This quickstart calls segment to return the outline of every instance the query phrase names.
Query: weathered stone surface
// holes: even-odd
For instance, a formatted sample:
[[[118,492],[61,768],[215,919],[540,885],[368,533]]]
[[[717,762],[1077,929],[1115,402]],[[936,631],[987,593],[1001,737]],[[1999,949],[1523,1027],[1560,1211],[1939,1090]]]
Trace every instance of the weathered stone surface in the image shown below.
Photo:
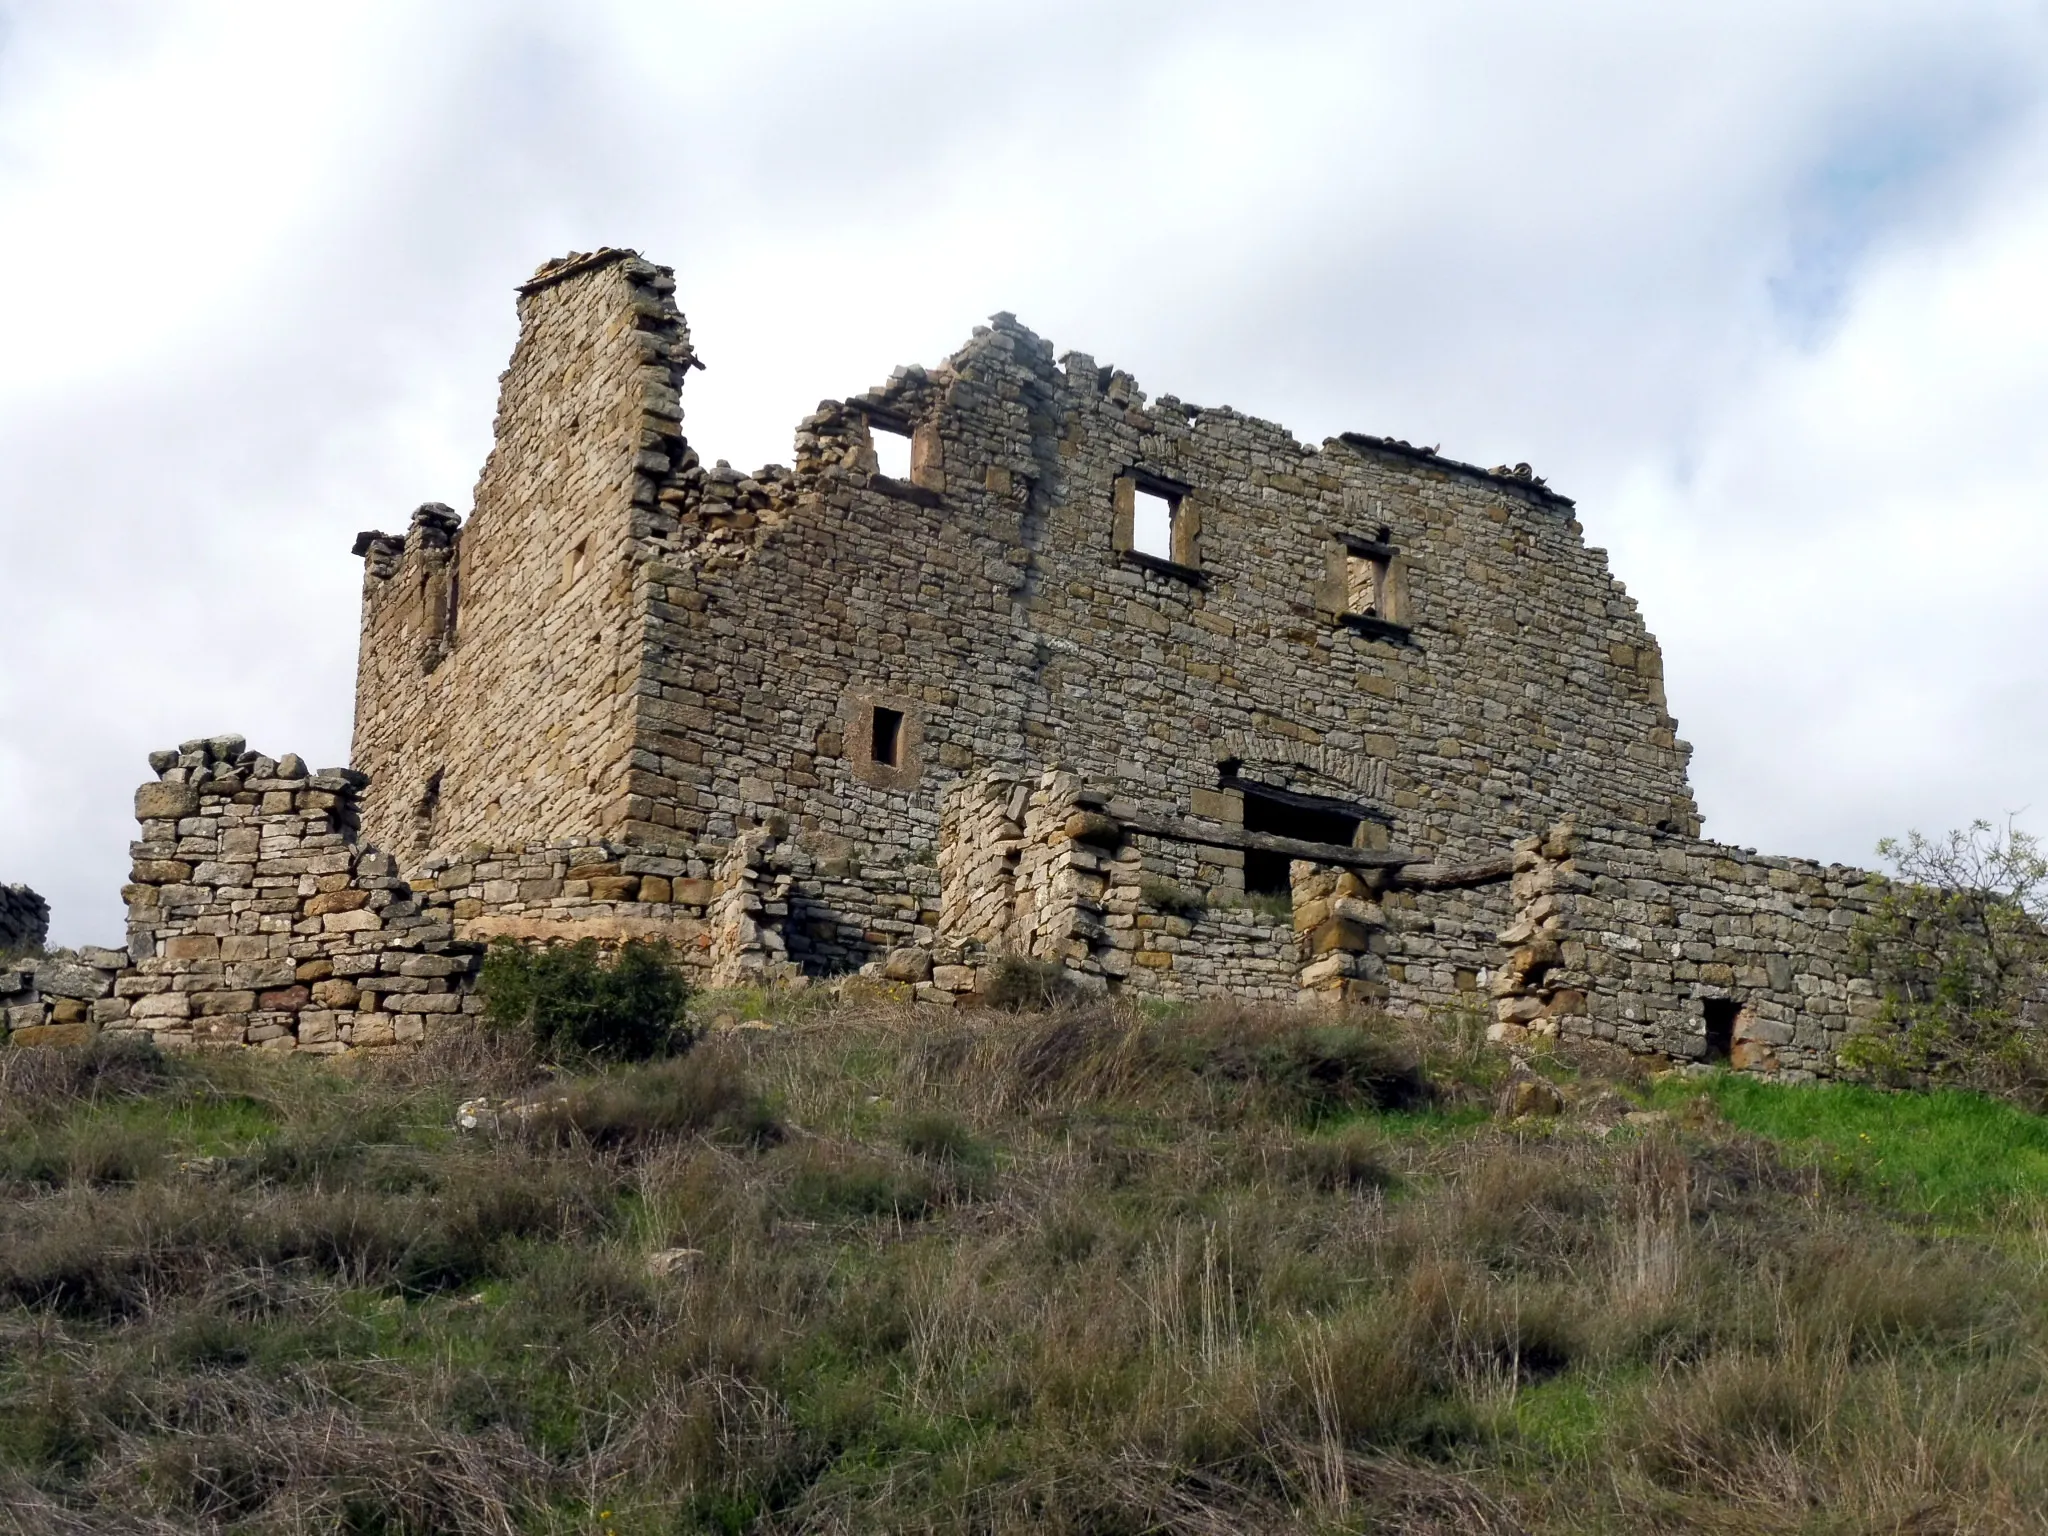
[[[883,963],[882,975],[887,981],[909,983],[923,982],[931,978],[933,967],[932,955],[926,950],[913,947],[900,947],[890,951]]]
[[[135,797],[135,813],[138,820],[175,820],[191,816],[199,809],[199,796],[196,789],[185,783],[158,782],[144,784],[137,791]]]

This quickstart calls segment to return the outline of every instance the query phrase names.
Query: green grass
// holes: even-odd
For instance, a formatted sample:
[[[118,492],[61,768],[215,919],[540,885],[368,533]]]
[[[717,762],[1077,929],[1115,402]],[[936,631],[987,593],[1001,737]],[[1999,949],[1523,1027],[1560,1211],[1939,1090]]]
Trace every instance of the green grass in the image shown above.
[[[1676,1105],[1695,1095],[1706,1095],[1731,1125],[1814,1156],[1822,1166],[1886,1203],[1961,1223],[1983,1223],[2048,1203],[2048,1120],[1996,1099],[1954,1088],[1925,1093],[1892,1093],[1850,1084],[1782,1085],[1722,1072],[1700,1080],[1670,1080],[1659,1089],[1659,1102]]]
[[[1505,1067],[1465,1030],[1417,1030],[1366,1017],[1311,1022],[1229,1005],[946,1016],[826,1002],[804,1028],[715,1035],[680,1060],[571,1076],[539,1073],[506,1036],[450,1038],[417,1057],[322,1066],[243,1055],[166,1061],[0,1053],[0,1529],[434,1533],[1390,1531],[2033,1531],[2048,1500],[2048,1231],[2032,1217],[2048,1138],[2039,1119],[1957,1093],[1918,1098],[1718,1077],[1651,1084],[1640,1063],[1566,1051],[1536,1064],[1569,1101],[1558,1120],[1500,1123],[1492,1110]],[[455,1104],[478,1095],[535,1106],[479,1133],[451,1129]],[[1658,1124],[1618,1119],[1645,1102],[1674,1111]]]

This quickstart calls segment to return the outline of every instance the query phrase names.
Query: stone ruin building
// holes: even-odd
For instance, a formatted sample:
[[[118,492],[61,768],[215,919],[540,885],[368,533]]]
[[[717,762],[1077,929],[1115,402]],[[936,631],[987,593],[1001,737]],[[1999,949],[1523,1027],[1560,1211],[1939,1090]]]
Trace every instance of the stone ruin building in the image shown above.
[[[352,768],[320,772],[219,736],[158,754],[139,796],[128,948],[0,978],[15,1028],[146,1030],[167,1041],[326,1051],[399,1044],[470,1010],[476,950],[488,939],[670,937],[713,985],[794,983],[850,973],[924,1001],[974,1000],[1005,955],[1058,963],[1082,986],[1161,999],[1219,995],[1483,1013],[1498,1038],[1561,1033],[1784,1075],[1830,1074],[1844,1035],[1876,1010],[1847,953],[1866,875],[1704,842],[1655,642],[1566,499],[1523,466],[1483,469],[1401,441],[1350,433],[1309,446],[1273,423],[1161,395],[998,314],[949,360],[820,408],[798,425],[793,467],[706,466],[684,436],[682,393],[697,359],[669,270],[621,249],[551,261],[519,289],[520,330],[470,517],[429,503],[402,533],[366,532]]]

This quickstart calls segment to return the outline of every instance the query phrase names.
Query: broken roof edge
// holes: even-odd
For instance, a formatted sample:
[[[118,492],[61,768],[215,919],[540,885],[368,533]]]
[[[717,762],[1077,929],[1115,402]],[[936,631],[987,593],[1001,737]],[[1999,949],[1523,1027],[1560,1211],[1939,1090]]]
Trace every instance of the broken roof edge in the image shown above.
[[[1346,431],[1334,439],[1354,449],[1365,449],[1417,462],[1430,464],[1495,485],[1516,490],[1531,498],[1550,502],[1565,510],[1574,510],[1576,505],[1573,499],[1542,484],[1515,474],[1503,474],[1472,464],[1442,456],[1433,448],[1421,448],[1402,440]]]
[[[632,248],[602,247],[592,252],[570,252],[542,263],[528,280],[516,286],[515,292],[523,296],[534,293],[577,274],[616,262],[643,259],[640,252]]]

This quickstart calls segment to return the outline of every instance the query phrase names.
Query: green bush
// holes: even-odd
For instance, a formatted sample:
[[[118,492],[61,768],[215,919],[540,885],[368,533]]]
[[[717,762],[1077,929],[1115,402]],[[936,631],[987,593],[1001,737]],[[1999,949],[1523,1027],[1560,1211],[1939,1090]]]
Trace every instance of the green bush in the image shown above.
[[[578,1061],[598,1059],[634,1061],[681,1053],[693,1044],[697,1035],[684,1018],[690,989],[681,965],[667,941],[627,940],[608,964],[592,939],[534,950],[509,939],[494,940],[484,962],[480,981],[488,1018],[497,1025],[527,1031],[543,1061]]]
[[[1042,1010],[1071,1005],[1081,1000],[1081,990],[1064,968],[1056,962],[1008,954],[997,961],[988,987],[987,1000],[991,1006],[1014,1011]]]

